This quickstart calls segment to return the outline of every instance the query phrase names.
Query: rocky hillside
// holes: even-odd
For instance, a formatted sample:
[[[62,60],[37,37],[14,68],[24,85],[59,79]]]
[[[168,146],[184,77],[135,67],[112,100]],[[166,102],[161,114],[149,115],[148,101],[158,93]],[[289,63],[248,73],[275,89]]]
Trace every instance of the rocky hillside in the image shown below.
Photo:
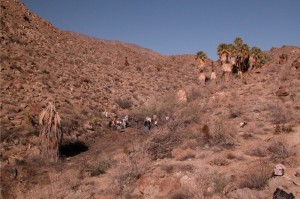
[[[23,5],[17,1],[1,1],[1,113],[2,120],[6,129],[11,133],[19,127],[24,115],[36,117],[42,107],[49,101],[53,101],[61,110],[63,117],[83,121],[89,115],[96,115],[105,109],[116,112],[123,108],[115,102],[123,102],[133,107],[142,104],[154,95],[158,97],[177,89],[180,82],[188,83],[196,83],[197,72],[193,65],[194,57],[189,55],[183,56],[164,57],[152,51],[133,44],[128,44],[115,41],[109,41],[97,39],[75,33],[62,31],[56,28],[49,23],[31,12]],[[125,65],[126,57],[130,65]],[[15,123],[14,128],[11,123]]]
[[[213,63],[217,73],[218,80],[209,82],[203,87],[198,82],[198,70],[193,55],[164,56],[136,45],[113,41],[102,40],[71,32],[62,31],[28,10],[24,5],[15,0],[1,0],[1,69],[0,87],[1,91],[0,113],[1,193],[3,198],[97,198],[271,198],[277,186],[299,197],[300,156],[298,152],[300,148],[300,89],[300,46],[284,46],[280,48],[273,48],[266,53],[270,59],[262,68],[250,70],[241,77],[232,75],[228,81],[221,80],[221,68],[217,62]],[[41,161],[38,123],[38,115],[49,101],[53,102],[61,116],[64,132],[63,158],[58,164],[51,164]],[[121,134],[105,126],[107,119],[100,116],[104,109],[122,116],[126,114],[140,116],[158,114],[160,121],[159,129],[152,129],[150,134],[145,135],[142,128],[134,128],[133,124]],[[286,165],[286,175],[282,177],[271,177],[274,165],[279,163]],[[187,103],[177,103],[174,93],[183,88],[187,93]],[[204,71],[209,75],[211,70],[211,60]],[[165,116],[171,116],[171,121],[164,121]]]

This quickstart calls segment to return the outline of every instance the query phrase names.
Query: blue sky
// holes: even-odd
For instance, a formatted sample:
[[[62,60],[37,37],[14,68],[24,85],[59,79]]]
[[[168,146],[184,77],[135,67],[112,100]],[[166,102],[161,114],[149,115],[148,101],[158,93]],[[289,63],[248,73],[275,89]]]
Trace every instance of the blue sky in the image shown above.
[[[101,39],[114,40],[136,44],[151,49],[164,55],[191,54],[196,54],[197,51],[202,50],[212,59],[217,60],[217,55],[216,50],[219,43],[231,43],[237,37],[241,37],[250,47],[255,46],[259,47],[263,50],[268,50],[273,47],[280,47],[283,45],[289,45],[300,46],[300,0],[209,0],[90,0],[86,1],[82,0],[51,0],[47,1],[31,0],[20,0],[26,5],[28,9],[49,21],[55,26],[63,30],[68,30],[84,34]]]

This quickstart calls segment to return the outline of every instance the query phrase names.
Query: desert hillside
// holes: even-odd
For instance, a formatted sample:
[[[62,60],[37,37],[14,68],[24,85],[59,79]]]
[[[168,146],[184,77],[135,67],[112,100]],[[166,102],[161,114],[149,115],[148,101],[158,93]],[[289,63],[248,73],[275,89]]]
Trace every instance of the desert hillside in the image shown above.
[[[214,62],[206,58],[205,75],[210,76],[213,64],[218,79],[207,81],[205,86],[198,81],[199,71],[194,55],[183,55],[165,56],[134,44],[98,39],[76,33],[60,30],[27,9],[25,5],[15,0],[1,0],[0,67],[0,126],[1,194],[2,198],[152,198],[271,198],[277,187],[293,194],[297,199],[300,195],[300,46],[285,46],[271,49],[265,53],[269,59],[263,66],[250,70],[242,75],[230,74],[229,78],[224,79],[220,61]],[[53,103],[61,118],[61,123],[64,135],[61,150],[61,159],[57,163],[49,162],[41,157],[41,147],[39,121],[39,115],[49,102]],[[129,127],[119,132],[108,126],[112,114],[120,118],[129,115]],[[158,117],[158,128],[152,128],[149,133],[144,134],[143,123],[144,117],[154,115]],[[284,176],[272,176],[273,169],[276,164],[282,164],[286,167]],[[177,91],[185,91],[186,100],[178,101]],[[105,118],[102,114],[104,110],[108,110],[110,116]]]

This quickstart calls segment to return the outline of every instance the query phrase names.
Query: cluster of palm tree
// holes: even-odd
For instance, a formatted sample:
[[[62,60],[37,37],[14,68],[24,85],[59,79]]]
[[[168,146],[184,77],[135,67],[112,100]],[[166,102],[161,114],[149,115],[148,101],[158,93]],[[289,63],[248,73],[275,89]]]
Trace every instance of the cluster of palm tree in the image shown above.
[[[247,71],[249,67],[260,67],[263,63],[265,55],[263,53],[259,48],[255,46],[250,49],[248,45],[243,42],[242,38],[239,37],[235,38],[235,39],[233,43],[225,44],[227,43],[222,43],[218,45],[217,50],[218,55],[222,63],[222,65],[225,64],[231,64],[233,72],[238,71],[243,71],[241,72]]]

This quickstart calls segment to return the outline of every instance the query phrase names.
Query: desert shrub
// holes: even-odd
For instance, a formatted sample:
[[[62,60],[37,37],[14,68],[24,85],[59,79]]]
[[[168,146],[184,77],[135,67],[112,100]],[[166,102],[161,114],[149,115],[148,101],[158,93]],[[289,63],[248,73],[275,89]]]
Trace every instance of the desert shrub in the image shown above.
[[[236,118],[240,116],[241,115],[241,111],[237,109],[230,109],[229,116],[230,119]]]
[[[276,124],[274,128],[274,134],[289,133],[293,131],[293,129],[291,125],[287,125],[281,124],[283,125],[277,124]]]
[[[142,71],[142,70],[141,66],[136,66],[136,70],[140,72]]]
[[[213,137],[210,135],[210,131],[209,128],[207,124],[205,124],[201,129],[202,137],[204,141],[204,142],[208,143],[206,142],[210,142],[208,141]]]
[[[187,95],[187,101],[190,102],[194,101],[195,100],[200,97],[201,97],[201,91],[199,87],[198,88],[195,86],[191,86],[187,88],[186,87]]]
[[[212,181],[214,185],[214,192],[220,195],[224,194],[223,193],[223,191],[226,185],[229,183],[230,179],[226,178],[226,176],[224,174],[215,172],[212,175]]]
[[[118,104],[118,105],[120,108],[125,109],[130,109],[132,106],[132,102],[131,101],[127,99],[128,100],[119,98],[114,101]]]
[[[172,156],[171,151],[172,153],[173,148],[179,145],[182,141],[180,133],[168,131],[169,132],[160,132],[154,135],[150,140],[146,142],[146,144],[145,148],[147,152],[150,156],[152,160],[154,160],[166,158],[171,158]]]
[[[191,153],[189,153],[183,156],[184,157],[179,158],[179,161],[184,161],[190,159],[195,158],[195,154]]]
[[[285,68],[283,68],[280,70],[279,77],[281,81],[287,81],[289,79],[290,75],[290,71]]]
[[[258,166],[248,168],[245,174],[239,184],[239,187],[242,188],[249,187],[247,188],[254,189],[261,189],[265,186],[272,175],[272,169],[269,165],[263,164],[265,165],[260,164],[262,165],[256,165]]]
[[[173,173],[175,169],[174,165],[163,165],[162,164],[161,169],[169,174]]]
[[[181,109],[179,117],[176,118],[178,122],[182,123],[183,124],[198,123],[200,120],[200,113],[198,104],[194,103],[190,103],[185,107],[182,109]]]
[[[193,199],[194,198],[191,194],[181,193],[177,193],[173,194],[170,198],[171,199]]]
[[[247,140],[253,138],[253,134],[249,133],[245,133],[242,135],[243,139],[245,139]]]
[[[214,124],[213,129],[214,130],[210,131],[208,125],[202,127],[202,140],[207,143],[213,145],[217,145],[221,146],[225,148],[232,148],[235,144],[235,140],[234,136],[235,128],[234,130],[232,126],[229,126],[225,127],[222,121],[215,121]]]
[[[236,158],[236,155],[230,152],[230,154],[229,152],[226,156],[228,160],[229,158],[231,160]]]
[[[179,170],[186,173],[193,173],[195,170],[195,166],[188,164],[184,165],[182,165],[178,166],[178,170]]]
[[[273,119],[273,122],[276,124],[284,124],[292,120],[292,115],[290,111],[283,107],[283,105],[276,104],[278,105],[271,105],[270,107],[271,111],[271,115]]]
[[[91,176],[96,176],[106,173],[107,170],[111,167],[111,163],[107,161],[102,161],[100,162],[92,168],[91,172]]]
[[[257,142],[257,145],[250,148],[246,153],[247,154],[252,156],[261,157],[266,157],[268,153],[267,148],[264,143],[259,142],[258,144]]]
[[[150,159],[148,157],[146,153],[145,155],[143,150],[140,150],[140,151],[133,153],[128,157],[119,162],[116,166],[116,170],[118,171],[115,176],[116,182],[119,191],[118,195],[122,191],[126,191],[125,189],[137,181],[140,177],[146,173],[149,168]]]
[[[271,154],[271,160],[275,162],[281,162],[287,158],[291,156],[294,156],[296,153],[294,148],[290,146],[286,140],[282,138],[278,138],[274,140],[273,140],[268,144],[268,148],[267,149]]]
[[[222,158],[216,158],[209,162],[211,164],[209,165],[223,166],[227,166],[229,163],[226,159]]]

